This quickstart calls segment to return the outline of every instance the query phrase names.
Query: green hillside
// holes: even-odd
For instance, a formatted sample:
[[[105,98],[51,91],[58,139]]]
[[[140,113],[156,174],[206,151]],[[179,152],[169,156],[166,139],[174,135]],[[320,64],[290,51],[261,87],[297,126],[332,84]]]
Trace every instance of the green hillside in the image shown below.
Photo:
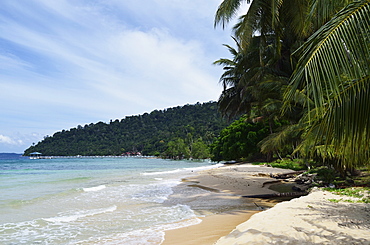
[[[140,152],[144,155],[162,155],[168,150],[168,146],[181,139],[190,146],[194,142],[201,142],[209,146],[222,129],[229,124],[219,115],[216,102],[208,102],[208,103],[180,106],[163,110],[155,110],[150,113],[145,113],[142,115],[128,116],[121,120],[116,120],[109,123],[100,122],[91,124],[57,132],[52,136],[45,137],[43,140],[25,150],[24,154],[27,155],[35,151],[40,152],[44,155],[58,156],[91,155],[120,155],[129,152]]]

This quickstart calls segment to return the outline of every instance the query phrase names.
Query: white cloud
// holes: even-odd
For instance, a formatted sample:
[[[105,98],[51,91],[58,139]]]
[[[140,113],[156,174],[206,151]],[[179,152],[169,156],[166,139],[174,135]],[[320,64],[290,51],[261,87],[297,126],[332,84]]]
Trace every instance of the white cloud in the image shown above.
[[[0,152],[8,152],[23,153],[25,149],[32,145],[33,144],[38,142],[45,136],[39,133],[28,133],[15,132],[7,134],[4,134],[0,132]]]
[[[3,135],[0,134],[0,143],[8,144],[13,145],[17,145],[22,143],[22,141],[20,140],[15,140],[7,136]]]
[[[0,69],[5,71],[6,70],[8,71],[20,69],[26,69],[31,67],[31,64],[28,63],[23,61],[14,55],[12,54],[0,54]]]
[[[0,48],[0,112],[2,116],[0,127],[5,132],[14,132],[18,130],[35,131],[50,134],[55,131],[82,124],[113,119],[183,104],[207,101],[217,99],[221,90],[218,80],[222,70],[211,65],[213,61],[224,56],[228,51],[221,46],[229,41],[229,32],[213,28],[213,16],[220,1],[164,0],[145,1],[127,0],[123,1],[111,0],[100,1],[92,0],[68,1],[30,0],[25,2],[9,1],[4,2],[0,11],[0,37],[2,41]],[[23,140],[24,144],[30,140]]]
[[[101,13],[96,13],[87,20],[85,9],[76,9],[64,3],[58,13],[64,13],[71,7],[75,13],[74,19],[68,14],[68,20],[72,20],[78,26],[87,26],[76,16],[84,16],[83,20],[91,22],[94,28],[80,29],[75,30],[75,27],[62,30],[49,27],[48,33],[32,30],[11,21],[7,23],[7,30],[13,30],[2,33],[7,39],[37,52],[39,56],[44,57],[57,67],[56,71],[48,77],[40,74],[33,70],[24,73],[23,86],[29,86],[30,80],[38,82],[32,85],[33,92],[23,89],[17,91],[27,91],[27,97],[33,97],[36,101],[45,99],[51,106],[55,103],[69,106],[73,105],[86,111],[87,109],[104,110],[101,105],[111,103],[105,110],[110,108],[116,111],[120,104],[130,104],[131,107],[136,105],[147,108],[156,103],[164,107],[170,102],[170,105],[187,102],[187,98],[192,101],[216,99],[220,89],[216,86],[218,77],[209,75],[209,68],[211,61],[205,59],[203,47],[200,42],[192,40],[188,41],[173,37],[164,29],[153,28],[144,32],[139,30],[129,30],[125,28],[119,28],[119,23],[110,20],[113,27],[109,30],[103,29],[107,24],[96,21],[104,18]],[[57,5],[48,5],[54,11]],[[105,103],[100,103],[99,97],[104,98]],[[15,87],[13,78],[9,82]]]

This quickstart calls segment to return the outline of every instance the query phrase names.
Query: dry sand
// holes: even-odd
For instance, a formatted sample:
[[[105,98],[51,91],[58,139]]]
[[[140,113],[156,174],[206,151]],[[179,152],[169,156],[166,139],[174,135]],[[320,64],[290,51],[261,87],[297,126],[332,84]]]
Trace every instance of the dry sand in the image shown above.
[[[208,245],[257,244],[364,244],[370,244],[370,204],[340,202],[335,204],[327,199],[340,199],[340,197],[331,193],[322,191],[316,191],[306,196],[294,199],[290,201],[276,204],[276,200],[266,200],[251,198],[242,198],[243,195],[271,194],[275,192],[267,188],[276,180],[269,177],[270,173],[284,173],[291,172],[291,170],[273,168],[264,166],[255,166],[248,164],[227,166],[215,169],[203,171],[196,176],[186,179],[172,197],[173,201],[187,204],[200,215],[204,216],[200,224],[179,229],[166,231],[164,245],[173,244],[179,245],[194,244]],[[189,188],[196,188],[200,191],[194,193],[194,189],[188,193]]]
[[[283,173],[292,172],[292,170],[280,169],[263,166],[256,166],[248,164],[227,166],[219,168],[199,172],[198,175],[184,179],[182,184],[175,188],[168,202],[186,204],[196,211],[202,220],[200,224],[179,229],[166,231],[165,240],[161,245],[168,245],[172,244],[181,245],[192,244],[210,245],[214,244],[218,239],[230,233],[236,226],[250,218],[254,214],[264,209],[274,206],[279,201],[275,200],[265,200],[253,198],[243,198],[242,195],[272,194],[276,192],[268,189],[271,181],[276,182],[277,181],[269,177],[270,173]]]
[[[243,165],[234,165],[217,168],[200,172],[198,176],[188,178],[184,181],[191,183],[196,187],[196,186],[209,188],[209,190],[215,190],[219,192],[232,194],[238,196],[257,195],[277,193],[275,191],[268,189],[269,185],[272,183],[281,182],[274,179],[270,178],[270,174],[287,173],[293,172],[293,170],[284,169],[268,167],[261,165],[241,164]]]
[[[319,190],[311,193],[307,196],[294,199],[288,202],[283,202],[278,204],[272,208],[254,215],[246,222],[236,227],[236,229],[228,235],[220,239],[216,244],[219,245],[264,244],[287,244],[294,245],[298,244],[302,245],[309,244],[341,244],[345,245],[354,244],[370,244],[370,204],[341,202],[337,203],[331,202],[327,199],[340,199],[340,196],[324,191]]]

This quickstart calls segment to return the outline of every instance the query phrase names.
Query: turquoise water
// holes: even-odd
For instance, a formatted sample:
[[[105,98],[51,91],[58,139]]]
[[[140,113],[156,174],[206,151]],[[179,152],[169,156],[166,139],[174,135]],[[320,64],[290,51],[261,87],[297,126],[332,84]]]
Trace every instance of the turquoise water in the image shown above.
[[[160,244],[164,236],[164,230],[195,224],[200,221],[189,207],[180,203],[168,204],[163,204],[172,192],[172,188],[179,184],[183,177],[192,175],[195,171],[215,167],[212,163],[191,161],[174,161],[159,159],[137,158],[81,158],[59,159],[33,159],[18,157],[0,158],[0,244],[131,244]]]

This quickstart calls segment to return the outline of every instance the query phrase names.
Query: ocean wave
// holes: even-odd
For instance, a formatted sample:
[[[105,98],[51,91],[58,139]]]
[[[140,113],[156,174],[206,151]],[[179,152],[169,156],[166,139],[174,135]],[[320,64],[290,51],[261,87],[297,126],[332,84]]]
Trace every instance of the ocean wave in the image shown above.
[[[198,224],[202,221],[198,218],[191,218],[193,219],[186,220],[179,222],[171,224],[162,225],[158,225],[154,227],[140,230],[136,230],[129,232],[121,234],[112,239],[113,238],[105,239],[98,239],[101,241],[94,241],[94,244],[101,245],[118,245],[122,244],[129,245],[145,244],[150,245],[155,245],[160,244],[164,241],[165,231],[166,230],[176,229]]]
[[[149,202],[163,203],[173,192],[172,187],[176,186],[177,185],[182,182],[176,180],[166,180],[168,181],[163,181],[156,183],[145,185],[136,186],[137,188],[137,192],[131,195],[132,199],[137,199],[142,201]]]
[[[86,192],[93,192],[101,190],[106,188],[106,186],[104,185],[100,185],[98,186],[86,188],[82,188],[83,191]]]
[[[158,212],[148,213],[148,209],[145,213],[145,215],[149,215],[153,221],[158,220],[158,224],[152,226],[148,228],[139,229],[135,229],[131,231],[122,232],[112,235],[103,236],[97,237],[92,237],[87,240],[83,241],[82,244],[111,245],[119,245],[123,244],[128,245],[135,245],[139,244],[154,245],[160,244],[164,241],[165,231],[168,230],[176,229],[198,224],[201,223],[201,219],[198,218],[190,208],[188,205],[179,205],[164,208]],[[163,220],[164,217],[168,217],[168,220]]]
[[[224,164],[218,163],[219,164],[203,166],[198,167],[186,168],[176,169],[167,171],[149,172],[142,173],[140,174],[146,176],[157,175],[163,175],[176,173],[185,172],[194,172],[211,169],[216,168],[223,166],[224,166]]]
[[[155,175],[168,174],[182,172],[180,171],[184,171],[184,169],[174,169],[176,170],[163,171],[155,172],[150,172],[142,173],[140,174],[146,176]]]
[[[218,168],[224,166],[224,164],[220,163],[217,164],[204,166],[203,166],[191,168],[183,168],[186,170],[197,171],[207,170],[209,169]]]
[[[79,211],[73,214],[59,216],[48,218],[43,218],[43,220],[48,222],[55,223],[67,223],[72,222],[85,217],[92,216],[109,212],[114,212],[117,208],[117,206],[113,205],[115,206],[110,206],[112,207],[98,209],[88,210]]]

